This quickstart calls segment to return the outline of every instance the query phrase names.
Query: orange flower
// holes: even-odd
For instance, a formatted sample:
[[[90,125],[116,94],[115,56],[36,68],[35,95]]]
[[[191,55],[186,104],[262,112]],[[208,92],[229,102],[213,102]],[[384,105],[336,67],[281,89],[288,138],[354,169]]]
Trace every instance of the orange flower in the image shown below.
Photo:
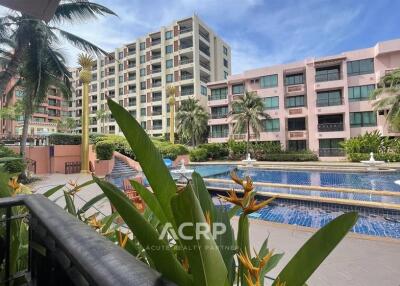
[[[246,176],[246,180],[244,184],[243,183],[243,188],[245,192],[245,195],[253,191],[254,188],[252,180],[249,176]]]
[[[243,186],[243,180],[239,178],[234,170],[233,169],[230,173],[231,179],[236,183],[242,186]]]
[[[234,204],[242,207],[243,209],[243,199],[238,198],[238,197],[235,191],[233,189],[228,191],[228,196],[226,196],[218,195],[219,199],[220,197],[221,199]]]
[[[104,224],[102,224],[102,222],[98,220],[97,219],[96,215],[93,215],[88,218],[88,225],[94,228],[94,229],[98,229],[102,228]]]
[[[13,191],[12,196],[13,196],[21,192],[22,188],[21,184],[18,183],[17,178],[18,177],[13,177],[9,179],[8,186],[12,188]]]
[[[245,215],[246,214],[249,214],[255,212],[269,204],[269,203],[275,199],[275,197],[273,197],[267,200],[257,204],[255,199],[253,196],[250,201],[248,205],[244,210]]]
[[[211,228],[212,221],[211,220],[210,212],[208,211],[205,212],[205,217],[206,221]]]

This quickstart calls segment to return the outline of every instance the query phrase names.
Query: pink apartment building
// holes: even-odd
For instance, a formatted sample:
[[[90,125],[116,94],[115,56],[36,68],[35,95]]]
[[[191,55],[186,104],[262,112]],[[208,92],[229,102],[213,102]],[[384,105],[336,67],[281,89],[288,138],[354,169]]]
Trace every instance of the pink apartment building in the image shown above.
[[[400,67],[400,39],[378,43],[373,47],[360,50],[345,52],[339,55],[310,59],[299,62],[251,70],[237,75],[228,76],[227,80],[208,83],[210,90],[208,105],[211,116],[209,122],[210,129],[209,142],[225,142],[230,139],[239,140],[246,140],[246,134],[233,134],[234,121],[227,115],[231,110],[231,102],[245,91],[255,91],[264,100],[265,110],[271,118],[264,121],[264,130],[258,139],[251,135],[251,140],[270,141],[280,141],[283,147],[289,150],[303,150],[308,149],[318,153],[321,159],[325,157],[339,157],[344,155],[339,147],[339,142],[367,131],[379,130],[384,136],[400,136],[400,132],[393,130],[385,121],[385,110],[374,113],[369,97],[371,91],[375,88],[381,77],[392,70]]]

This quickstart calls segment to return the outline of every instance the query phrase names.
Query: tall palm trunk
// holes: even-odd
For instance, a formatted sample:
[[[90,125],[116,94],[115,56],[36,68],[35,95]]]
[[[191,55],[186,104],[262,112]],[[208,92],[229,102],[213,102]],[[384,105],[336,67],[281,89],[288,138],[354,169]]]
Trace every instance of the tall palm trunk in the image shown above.
[[[22,135],[20,145],[20,154],[25,160],[26,154],[26,146],[28,134],[29,122],[31,115],[29,112],[25,111],[24,115],[23,126]]]
[[[250,131],[250,123],[248,119],[247,122],[247,137],[246,152],[246,159],[249,153],[249,147]]]

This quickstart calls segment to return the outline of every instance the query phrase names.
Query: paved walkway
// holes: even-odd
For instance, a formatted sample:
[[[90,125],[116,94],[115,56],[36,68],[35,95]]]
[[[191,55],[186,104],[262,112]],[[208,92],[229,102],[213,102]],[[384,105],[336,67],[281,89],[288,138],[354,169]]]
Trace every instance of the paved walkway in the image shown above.
[[[352,234],[348,234],[336,249],[330,255],[308,281],[308,285],[327,286],[364,286],[368,285],[391,286],[400,286],[400,240],[383,239]],[[283,267],[312,234],[315,229],[275,223],[259,220],[251,220],[250,237],[252,244],[257,250],[269,234],[269,247],[275,249],[276,252],[285,252],[284,256],[276,269],[268,274],[274,278]],[[43,177],[41,181],[36,182],[31,186],[35,192],[42,193],[54,186],[66,183],[70,180],[78,180],[79,184],[91,179],[90,175],[73,174],[75,175],[54,174]],[[87,200],[102,192],[97,185],[92,184],[77,194],[83,199],[77,198],[76,205],[81,206],[85,203],[82,199]],[[106,199],[96,204],[97,208],[106,214],[110,214],[110,206]],[[238,217],[232,219],[233,228],[237,229]],[[56,202],[63,206],[63,197]],[[63,193],[59,192],[51,198],[59,197]]]

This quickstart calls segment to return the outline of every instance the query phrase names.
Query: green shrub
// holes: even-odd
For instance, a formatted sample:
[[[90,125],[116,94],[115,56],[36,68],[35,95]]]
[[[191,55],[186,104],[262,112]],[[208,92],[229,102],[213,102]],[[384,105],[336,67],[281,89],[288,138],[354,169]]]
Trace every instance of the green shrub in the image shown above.
[[[207,143],[199,145],[199,148],[203,148],[203,149],[207,150],[207,157],[216,160],[221,159],[225,159],[229,154],[229,150],[227,144],[221,143]]]
[[[96,133],[90,133],[89,136],[89,143],[91,144],[95,144],[100,141],[104,141],[104,138],[108,136],[106,134]]]
[[[192,162],[196,162],[207,161],[208,157],[208,154],[206,149],[202,148],[195,148],[190,151],[190,159]]]
[[[311,152],[281,152],[283,153],[278,153],[274,154],[270,153],[271,154],[265,153],[263,157],[256,158],[257,160],[264,161],[294,161],[292,162],[299,161],[318,161],[318,156],[315,154]]]
[[[99,142],[103,142],[105,141],[109,142],[113,144],[116,151],[124,155],[133,159],[135,159],[135,155],[129,145],[125,137],[118,135],[104,135],[102,136],[98,136],[93,138],[93,142],[95,142],[96,146]]]
[[[76,134],[58,133],[54,133],[49,135],[49,144],[54,145],[80,145],[81,143],[81,135]]]
[[[100,141],[95,145],[95,149],[97,157],[97,159],[102,160],[110,160],[112,157],[115,147],[114,148],[114,143],[110,141]]]
[[[7,147],[3,145],[0,145],[0,158],[9,157],[14,157],[18,156],[12,149]]]
[[[170,160],[174,160],[176,159],[178,155],[185,155],[189,153],[189,150],[183,145],[179,144],[175,144],[173,145],[169,143],[165,142],[161,143],[158,148],[162,156],[165,157],[172,159]]]
[[[229,140],[227,144],[228,144],[229,152],[229,158],[233,160],[237,160],[242,159],[246,156],[246,142],[242,141],[239,141]]]
[[[11,160],[4,163],[4,169],[8,172],[12,174],[16,173],[20,173],[24,171],[26,167],[26,163],[21,159],[17,159],[15,160]]]
[[[379,161],[392,162],[400,162],[400,153],[389,152],[387,153],[378,153],[374,154],[374,159]],[[348,156],[349,161],[354,162],[359,162],[365,160],[369,160],[370,158],[370,153],[349,153]]]

